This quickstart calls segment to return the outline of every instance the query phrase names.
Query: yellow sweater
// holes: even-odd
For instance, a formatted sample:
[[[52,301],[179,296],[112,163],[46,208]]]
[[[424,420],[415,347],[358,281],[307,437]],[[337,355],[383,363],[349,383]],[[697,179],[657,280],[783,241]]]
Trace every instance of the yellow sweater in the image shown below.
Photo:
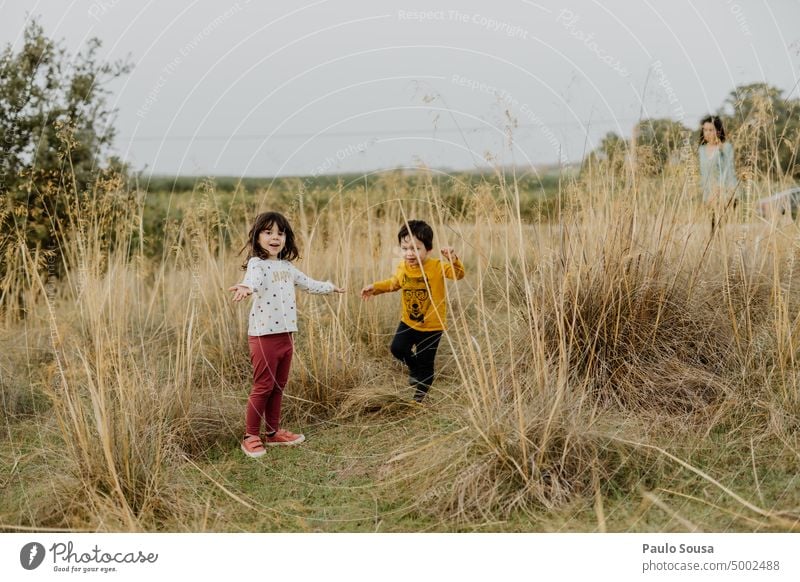
[[[457,280],[463,278],[465,273],[463,265],[458,258],[452,263],[428,257],[423,264],[423,270],[418,266],[410,267],[404,260],[400,263],[394,276],[389,279],[373,283],[374,295],[398,290],[402,290],[402,321],[411,328],[423,331],[438,331],[446,329],[446,296],[445,277]]]

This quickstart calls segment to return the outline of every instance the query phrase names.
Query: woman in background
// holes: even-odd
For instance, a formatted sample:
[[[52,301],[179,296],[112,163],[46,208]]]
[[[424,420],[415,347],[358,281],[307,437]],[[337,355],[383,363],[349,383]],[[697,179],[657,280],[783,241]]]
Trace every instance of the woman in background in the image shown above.
[[[710,206],[716,206],[727,201],[729,195],[735,190],[737,183],[734,167],[734,154],[732,144],[727,141],[722,121],[718,116],[707,116],[701,122],[701,128],[698,152],[701,184],[704,202]]]

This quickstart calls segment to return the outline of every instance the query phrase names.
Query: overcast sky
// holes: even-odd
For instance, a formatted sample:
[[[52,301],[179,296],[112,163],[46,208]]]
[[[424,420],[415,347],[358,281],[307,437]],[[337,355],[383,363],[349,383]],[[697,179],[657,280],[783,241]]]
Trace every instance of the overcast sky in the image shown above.
[[[37,14],[48,36],[61,39],[73,53],[93,35],[103,40],[102,57],[111,60],[127,58],[135,65],[132,73],[114,84],[112,102],[118,108],[116,152],[138,169],[163,174],[262,176],[347,172],[411,166],[464,169],[491,164],[537,165],[577,161],[610,130],[627,136],[638,117],[671,117],[695,128],[701,116],[718,109],[735,85],[764,81],[800,98],[800,1],[792,0],[551,1],[547,0],[356,2],[351,0],[279,1],[31,0],[0,0],[0,41],[18,46],[27,20]]]

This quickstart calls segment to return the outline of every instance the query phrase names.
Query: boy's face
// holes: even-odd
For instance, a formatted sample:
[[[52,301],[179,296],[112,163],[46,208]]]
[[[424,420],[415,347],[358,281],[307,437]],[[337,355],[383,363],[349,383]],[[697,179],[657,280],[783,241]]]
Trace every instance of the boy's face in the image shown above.
[[[419,266],[424,262],[429,252],[425,247],[424,243],[420,241],[412,235],[408,235],[401,240],[400,248],[402,256],[408,266]]]

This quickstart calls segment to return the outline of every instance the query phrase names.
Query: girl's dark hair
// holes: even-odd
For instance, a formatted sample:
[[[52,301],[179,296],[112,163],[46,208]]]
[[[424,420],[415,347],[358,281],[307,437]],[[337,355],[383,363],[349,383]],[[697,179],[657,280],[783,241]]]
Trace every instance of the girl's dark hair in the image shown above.
[[[299,258],[299,252],[295,240],[295,236],[291,227],[286,217],[277,212],[265,212],[257,216],[253,225],[248,234],[248,241],[241,251],[248,250],[247,259],[241,268],[246,271],[247,263],[251,258],[256,257],[266,260],[270,257],[267,252],[258,242],[259,234],[270,227],[275,226],[286,235],[286,239],[285,246],[279,254],[277,259],[292,261]]]
[[[426,222],[419,220],[409,220],[408,223],[402,226],[398,234],[398,243],[402,244],[403,239],[410,234],[423,243],[427,251],[432,250],[433,234],[433,230]]]
[[[701,120],[700,127],[699,144],[702,145],[706,143],[703,133],[703,126],[707,123],[712,123],[715,128],[717,136],[720,142],[725,142],[726,139],[724,127],[720,116],[710,115]]]

